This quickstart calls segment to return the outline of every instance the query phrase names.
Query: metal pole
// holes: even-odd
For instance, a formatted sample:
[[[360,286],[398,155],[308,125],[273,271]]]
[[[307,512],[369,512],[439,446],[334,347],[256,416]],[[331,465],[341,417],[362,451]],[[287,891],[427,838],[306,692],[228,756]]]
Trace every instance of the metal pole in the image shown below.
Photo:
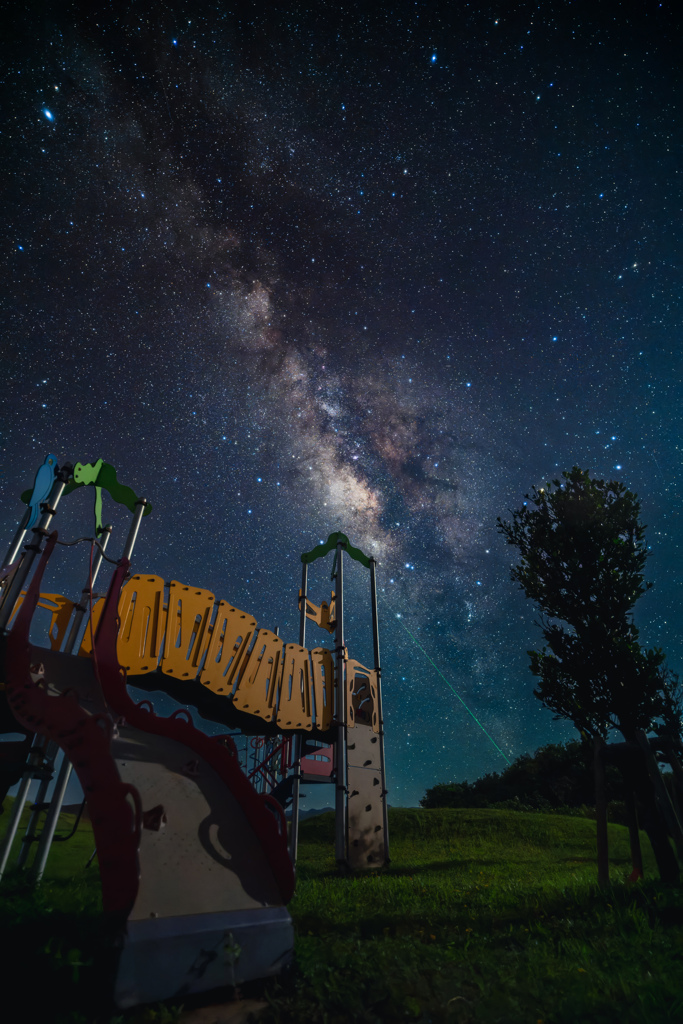
[[[140,498],[136,503],[136,511],[129,532],[124,549],[122,557],[130,561],[142,518],[146,507],[148,503],[145,498]]]
[[[382,791],[381,796],[382,800],[385,855],[385,861],[389,861],[389,847],[386,775],[384,740],[384,728],[382,704],[382,689],[379,641],[377,597],[376,582],[376,558],[370,558],[371,605],[373,636],[374,666],[377,673],[377,708],[379,724],[379,744]]]
[[[61,810],[72,768],[65,753],[41,835],[35,860],[32,869],[34,881],[38,882],[42,876],[50,850],[56,826]],[[42,780],[34,803],[35,807],[28,824],[18,858],[17,867],[24,867],[28,859],[33,838],[35,836],[42,805],[46,799],[50,778]],[[64,650],[65,654],[72,654],[82,622],[88,608],[86,603],[77,604],[75,615]],[[101,546],[93,556],[92,583],[94,584],[103,561],[103,553],[106,549],[112,533],[112,526],[108,524],[102,528],[102,537]],[[53,765],[59,748],[57,744],[49,743],[46,756]],[[86,585],[82,592],[82,597],[90,598],[90,573]],[[64,775],[66,780],[62,788],[61,781]]]
[[[50,783],[53,777],[54,764],[59,751],[59,745],[54,741],[48,740],[45,746],[43,754],[44,766],[47,774],[41,779],[38,790],[33,802],[33,809],[20,848],[17,861],[17,868],[24,868],[29,856],[33,838],[36,833],[41,811],[41,806],[45,803]]]
[[[19,789],[14,801],[12,811],[0,850],[0,879],[4,873],[15,837],[17,832],[22,814],[34,776],[34,772],[43,759],[41,745],[44,737],[36,735],[29,753],[27,767],[23,774]]]
[[[34,560],[41,550],[43,539],[48,533],[48,529],[56,512],[58,504],[67,482],[71,475],[73,467],[67,463],[58,471],[48,501],[42,504],[43,513],[38,525],[31,530],[33,536],[30,543],[26,544],[24,548],[24,556],[12,580],[0,609],[0,629],[5,628],[28,575]]]
[[[73,652],[81,625],[89,606],[90,592],[90,575],[82,592],[81,603],[76,605],[74,618],[64,649],[64,653],[69,654]],[[93,556],[92,583],[93,587],[103,560],[103,553],[106,549],[112,534],[112,526],[108,524],[102,528],[101,537],[101,546]]]
[[[4,560],[3,567],[9,566],[15,561],[26,532],[26,527],[30,517],[31,511],[30,505],[26,507],[13,541],[11,543]]]
[[[301,763],[302,737],[298,732],[292,739],[293,780],[291,814],[290,839],[289,849],[291,860],[295,866],[298,850],[299,807],[301,776]],[[305,647],[306,615],[307,585],[307,563],[304,563],[302,569],[301,598],[299,641],[300,647]]]
[[[0,878],[2,878],[7,865],[13,842],[17,832],[24,807],[28,796],[28,792],[33,778],[32,774],[25,773],[21,781],[14,803],[4,839],[0,851]]]
[[[64,754],[56,782],[47,816],[41,835],[35,860],[31,870],[32,881],[37,884],[42,878],[64,799],[72,769],[72,765],[65,753]]]
[[[347,774],[346,727],[347,710],[344,647],[343,594],[343,542],[339,542],[336,549],[337,555],[336,586],[336,651],[337,699],[336,708],[338,725],[335,749],[335,854],[338,867],[344,870],[347,866]]]

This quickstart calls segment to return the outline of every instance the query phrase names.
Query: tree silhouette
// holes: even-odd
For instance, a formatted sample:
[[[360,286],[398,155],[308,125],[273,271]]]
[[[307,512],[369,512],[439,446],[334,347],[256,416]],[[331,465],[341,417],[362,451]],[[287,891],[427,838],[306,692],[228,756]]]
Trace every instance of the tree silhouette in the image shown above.
[[[531,670],[539,681],[534,693],[558,718],[571,720],[583,735],[604,737],[615,727],[631,742],[637,729],[651,730],[657,721],[679,737],[681,708],[678,678],[664,666],[665,655],[661,649],[644,650],[639,643],[639,632],[632,620],[632,610],[638,598],[653,585],[643,580],[647,552],[639,498],[619,482],[592,479],[588,472],[576,467],[545,487],[534,488],[521,509],[512,512],[512,522],[497,520],[499,532],[520,551],[521,561],[511,569],[511,577],[540,608],[540,624],[546,644],[541,651],[529,651]]]

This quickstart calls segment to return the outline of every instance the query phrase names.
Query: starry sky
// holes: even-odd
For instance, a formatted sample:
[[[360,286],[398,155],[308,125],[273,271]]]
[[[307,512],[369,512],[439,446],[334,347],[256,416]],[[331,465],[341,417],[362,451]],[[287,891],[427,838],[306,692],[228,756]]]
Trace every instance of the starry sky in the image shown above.
[[[338,529],[377,559],[389,802],[411,806],[436,782],[474,778],[537,746],[573,736],[534,699],[526,650],[540,641],[533,607],[508,579],[514,552],[496,532],[495,518],[520,505],[526,491],[576,464],[603,478],[620,479],[641,496],[655,586],[635,612],[644,643],[664,647],[673,670],[683,670],[681,576],[681,103],[680,26],[675,3],[631,5],[559,2],[487,5],[457,2],[219,4],[195,3],[16,4],[6,24],[2,96],[2,365],[0,523],[8,544],[23,510],[18,499],[49,451],[70,462],[103,458],[155,506],[140,533],[132,568],[205,587],[297,641],[300,555]],[[347,642],[353,657],[371,660],[368,572],[346,563]],[[85,582],[87,549],[61,549],[53,588],[75,597]],[[64,538],[91,532],[90,494],[65,498],[58,524]],[[312,600],[329,599],[331,558],[311,570]],[[129,515],[108,503],[104,516],[115,526],[110,552],[121,552]]]

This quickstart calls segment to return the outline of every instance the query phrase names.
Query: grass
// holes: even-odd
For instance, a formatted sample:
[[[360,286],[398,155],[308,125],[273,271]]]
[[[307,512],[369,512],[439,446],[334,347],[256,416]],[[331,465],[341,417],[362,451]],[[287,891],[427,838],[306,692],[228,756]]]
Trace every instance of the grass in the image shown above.
[[[642,836],[647,882],[629,888],[624,881],[631,868],[626,828],[610,825],[611,888],[596,890],[595,825],[589,819],[497,810],[391,810],[390,815],[391,864],[383,871],[361,876],[339,877],[333,858],[333,816],[329,814],[302,822],[297,890],[290,907],[296,930],[296,963],[285,977],[252,989],[264,993],[270,1004],[263,1021],[269,1024],[374,1024],[404,1021],[451,1024],[580,1024],[654,1024],[683,1019],[683,890],[656,883],[657,874],[646,838]],[[71,883],[65,880],[71,841],[60,845],[43,884],[34,893],[10,877],[1,887],[0,934],[11,938],[12,953],[4,959],[5,977],[19,978],[20,962],[30,963],[30,978],[43,977],[51,992],[51,1021],[173,1021],[180,1009],[171,1003],[112,1016],[100,994],[104,981],[99,910],[95,864],[84,872],[81,853],[73,858]],[[92,851],[86,824],[84,850]]]
[[[85,867],[94,850],[94,843],[91,825],[87,820],[82,819],[74,835],[69,840],[54,842],[49,855],[47,876],[52,880],[67,880],[84,870],[84,880],[92,880],[93,890],[99,894],[99,877],[96,857],[86,872]],[[10,869],[16,861],[21,843],[30,815],[30,802],[26,803],[8,863]],[[71,814],[61,814],[55,835],[64,835],[71,832],[76,816]],[[13,797],[6,797],[4,804],[4,812],[0,817],[0,841],[3,837],[12,811]],[[34,856],[37,843],[31,843],[33,848],[29,855],[29,868]],[[45,818],[43,813],[39,822],[39,830]]]
[[[631,871],[627,829],[610,825],[612,887],[604,892],[596,891],[595,824],[584,819],[491,810],[394,810],[390,813],[391,866],[379,875],[343,878],[336,875],[332,853],[333,819],[331,814],[303,823],[297,891],[290,908],[297,929],[297,967],[292,976],[271,988],[268,1021],[331,1024],[418,1021],[571,1024],[579,1022],[665,1022],[683,1018],[683,894],[654,882],[628,889],[623,881]],[[647,876],[656,878],[654,860],[643,836]]]

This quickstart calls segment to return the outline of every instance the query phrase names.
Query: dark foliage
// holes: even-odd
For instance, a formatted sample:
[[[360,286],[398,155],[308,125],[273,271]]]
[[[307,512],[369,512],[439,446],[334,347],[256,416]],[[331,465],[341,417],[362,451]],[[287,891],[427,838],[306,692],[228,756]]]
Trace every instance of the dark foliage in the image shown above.
[[[489,773],[471,783],[442,783],[428,789],[419,804],[425,808],[485,808],[531,810],[583,815],[594,818],[595,799],[592,744],[588,742],[572,741],[565,744],[552,744],[539,748],[533,755],[523,754],[501,773]],[[625,825],[629,823],[624,799],[624,781],[621,771],[613,764],[606,764],[606,784],[610,820]],[[672,773],[668,770],[663,777],[674,806],[680,810],[680,796]]]
[[[538,606],[546,646],[540,651],[529,651],[531,670],[539,682],[534,694],[559,718],[570,720],[583,735],[605,737],[615,727],[630,741],[638,728],[651,730],[658,719],[671,732],[680,733],[681,703],[678,678],[663,665],[665,656],[661,649],[644,650],[639,643],[639,632],[632,620],[632,610],[638,598],[653,585],[644,581],[644,569],[647,553],[638,497],[616,481],[593,480],[587,472],[575,467],[544,488],[535,488],[509,523],[498,518],[498,529],[519,552],[522,561],[511,569],[511,577]]]
[[[515,801],[526,807],[549,809],[589,805],[594,802],[594,787],[592,763],[592,747],[578,741],[572,741],[566,744],[550,744],[539,749],[533,755],[523,754],[501,773],[489,773],[474,782],[441,784],[431,788],[420,802],[422,807],[483,807]],[[616,799],[621,797],[620,780],[615,772],[612,778],[611,796]]]

